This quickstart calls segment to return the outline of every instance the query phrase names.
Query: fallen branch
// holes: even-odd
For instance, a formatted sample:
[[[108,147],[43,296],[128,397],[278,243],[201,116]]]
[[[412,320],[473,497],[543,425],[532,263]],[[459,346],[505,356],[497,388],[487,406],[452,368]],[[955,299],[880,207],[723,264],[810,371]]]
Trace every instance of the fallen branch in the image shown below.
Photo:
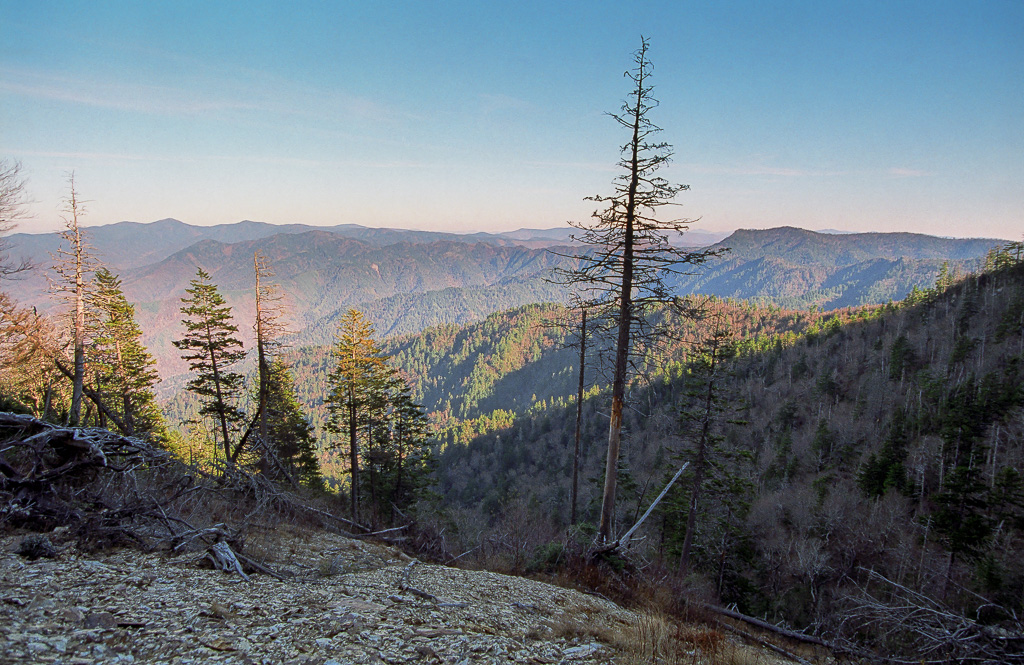
[[[630,537],[643,523],[666,494],[674,483],[688,466],[689,462],[685,462],[682,466],[668,482],[661,492],[655,499],[640,519],[621,537],[613,542],[594,549],[591,553],[592,556],[612,551],[618,548],[620,544],[624,544],[628,547]]]
[[[803,665],[813,665],[809,661],[783,648],[723,621],[716,622],[725,629],[738,635],[743,638],[770,650],[780,655]]]
[[[721,607],[710,605],[702,605],[703,609],[737,620],[742,621],[786,638],[839,651],[844,651],[817,637],[786,629],[766,621]]]
[[[267,567],[262,565],[248,557],[239,553],[235,553],[236,558],[246,564],[246,565],[263,573],[271,576],[281,581],[285,581],[285,578],[278,573]]]
[[[380,536],[384,534],[400,531],[407,529],[410,525],[404,525],[398,527],[390,528],[379,531],[363,534],[357,534],[352,536],[353,538],[360,539]]]
[[[399,589],[404,592],[408,592],[416,596],[439,603],[442,601],[435,595],[421,590],[410,585],[411,579],[411,574],[414,567],[418,562],[416,559],[409,563],[403,571],[402,576],[398,584]]]

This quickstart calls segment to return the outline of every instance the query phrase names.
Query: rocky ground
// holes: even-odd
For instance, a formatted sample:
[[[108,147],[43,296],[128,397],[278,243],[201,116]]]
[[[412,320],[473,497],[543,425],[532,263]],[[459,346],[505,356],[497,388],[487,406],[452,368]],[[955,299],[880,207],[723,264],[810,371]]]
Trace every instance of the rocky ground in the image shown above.
[[[643,662],[623,655],[623,635],[635,633],[639,617],[604,599],[527,579],[418,563],[394,549],[329,534],[297,531],[251,538],[247,547],[286,579],[253,573],[250,580],[202,566],[197,551],[171,556],[126,549],[90,554],[66,544],[53,557],[30,560],[16,553],[24,536],[0,537],[0,663],[288,663],[322,665],[357,663],[610,663]],[[768,664],[774,660],[751,650],[741,662]],[[690,662],[708,662],[695,646]],[[734,646],[730,663],[746,648]]]

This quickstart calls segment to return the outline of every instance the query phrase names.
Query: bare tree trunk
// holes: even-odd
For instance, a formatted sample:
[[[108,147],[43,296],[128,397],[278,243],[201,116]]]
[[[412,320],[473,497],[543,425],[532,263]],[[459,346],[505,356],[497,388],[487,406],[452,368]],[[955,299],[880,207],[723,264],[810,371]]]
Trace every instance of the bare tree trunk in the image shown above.
[[[210,351],[211,367],[214,381],[216,400],[216,405],[220,427],[223,439],[223,446],[225,454],[225,461],[228,466],[233,465],[238,452],[236,449],[234,456],[232,453],[227,422],[227,418],[224,399],[221,388],[220,372],[217,363],[217,356],[214,350],[213,335],[211,328],[207,324],[207,347]]]
[[[583,400],[585,384],[585,364],[587,324],[587,312],[585,306],[581,311],[580,338],[579,373],[574,449],[572,479],[570,524],[574,525],[577,521],[578,489],[578,479],[580,460],[582,413]]]
[[[266,357],[263,324],[263,317],[260,278],[259,252],[254,254],[254,267],[256,286],[256,304],[255,326],[258,363],[258,401],[259,431],[261,440],[266,444],[267,438],[266,412],[269,388],[269,370]]]
[[[42,420],[49,421],[52,402],[52,396],[53,388],[52,381],[48,381],[47,384],[44,399],[44,403],[42,413]]]
[[[358,454],[357,409],[355,396],[353,392],[349,396],[349,421],[351,492],[351,513],[353,522],[358,522],[358,511],[359,507],[358,494],[358,477],[359,473]]]
[[[85,317],[84,294],[84,282],[81,267],[81,251],[77,248],[75,297],[76,307],[74,323],[74,369],[72,402],[70,416],[70,425],[75,426],[79,425],[83,391],[85,367]]]
[[[68,228],[64,236],[72,245],[71,249],[64,255],[70,266],[66,265],[71,274],[65,273],[65,279],[71,278],[74,282],[73,353],[73,383],[71,408],[69,414],[69,425],[74,426],[80,425],[85,367],[85,257],[84,242],[78,222],[79,215],[83,210],[78,198],[74,183],[74,176],[70,175],[70,190],[65,209],[68,216],[64,219]]]
[[[122,400],[124,412],[124,423],[127,428],[124,434],[131,437],[135,433],[134,410],[131,400],[131,391],[128,386],[127,377],[125,372],[120,340],[115,340],[115,345],[117,368],[117,373],[122,385]]]
[[[639,183],[640,169],[639,165],[640,131],[643,103],[645,73],[642,66],[637,77],[637,86],[635,92],[636,103],[633,114],[630,166],[630,179],[625,209],[625,227],[623,237],[622,278],[619,295],[618,331],[613,386],[608,448],[599,535],[601,542],[611,542],[613,533],[618,461],[620,451],[622,422],[626,377],[631,338],[633,277],[634,263],[634,238],[636,210],[636,193]]]
[[[95,371],[96,393],[100,395],[103,395],[102,379],[99,371]],[[107,429],[107,424],[105,415],[103,411],[99,411],[98,414],[99,426],[102,428]]]

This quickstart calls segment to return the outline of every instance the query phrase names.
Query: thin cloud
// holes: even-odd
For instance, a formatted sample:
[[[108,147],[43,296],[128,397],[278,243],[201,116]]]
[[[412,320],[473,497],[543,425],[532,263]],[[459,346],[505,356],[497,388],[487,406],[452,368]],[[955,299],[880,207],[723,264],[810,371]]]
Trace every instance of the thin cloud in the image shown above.
[[[206,98],[178,89],[169,87],[92,81],[43,73],[4,68],[0,81],[0,92],[27,97],[116,110],[171,115],[192,115],[211,111],[251,109],[253,105],[235,100]]]
[[[396,111],[368,98],[349,95],[339,91],[320,91],[302,88],[256,71],[245,71],[243,79],[223,77],[217,84],[220,94],[210,94],[204,91],[176,87],[92,80],[24,69],[0,67],[0,93],[98,108],[158,115],[196,115],[229,111],[259,112],[311,118],[323,122],[336,123],[345,117],[390,121],[407,119],[408,115]]]
[[[236,164],[251,163],[304,168],[329,169],[365,168],[372,169],[423,169],[436,168],[435,164],[410,160],[397,160],[374,162],[358,160],[321,160],[286,157],[248,155],[191,155],[187,157],[181,156],[153,155],[126,153],[34,151],[3,148],[5,153],[26,156],[78,160],[182,163],[195,164],[203,162],[227,162]]]
[[[194,158],[134,154],[130,153],[75,152],[45,151],[37,151],[10,149],[4,149],[7,153],[35,157],[82,160],[100,160],[137,162],[146,161],[173,162],[195,162]]]
[[[614,172],[618,170],[614,164],[599,162],[583,162],[530,160],[523,162],[527,166],[543,168],[575,169],[599,172]]]
[[[712,165],[691,163],[680,165],[685,168],[698,173],[718,175],[753,176],[772,176],[792,178],[805,177],[829,177],[845,175],[845,171],[817,170],[800,168],[757,165]]]
[[[893,177],[901,178],[916,177],[924,177],[932,175],[931,173],[922,170],[898,167],[892,167],[888,169],[888,174]]]

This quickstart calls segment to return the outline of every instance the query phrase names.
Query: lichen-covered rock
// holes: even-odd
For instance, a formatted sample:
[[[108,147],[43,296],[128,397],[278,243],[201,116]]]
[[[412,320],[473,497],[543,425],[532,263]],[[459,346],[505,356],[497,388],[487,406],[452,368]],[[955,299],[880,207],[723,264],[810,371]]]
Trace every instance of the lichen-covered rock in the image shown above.
[[[615,652],[591,636],[603,628],[609,632],[629,623],[632,615],[607,600],[521,578],[421,564],[409,569],[409,558],[396,550],[321,532],[296,535],[267,536],[262,544],[267,564],[294,573],[286,582],[255,573],[248,583],[236,575],[198,567],[196,553],[170,557],[127,549],[87,554],[71,547],[50,558],[30,562],[16,554],[20,538],[0,538],[0,638],[2,663],[132,663],[361,663],[608,663]],[[588,626],[588,633],[565,631],[568,624]],[[434,597],[430,599],[402,590],[406,585]]]

